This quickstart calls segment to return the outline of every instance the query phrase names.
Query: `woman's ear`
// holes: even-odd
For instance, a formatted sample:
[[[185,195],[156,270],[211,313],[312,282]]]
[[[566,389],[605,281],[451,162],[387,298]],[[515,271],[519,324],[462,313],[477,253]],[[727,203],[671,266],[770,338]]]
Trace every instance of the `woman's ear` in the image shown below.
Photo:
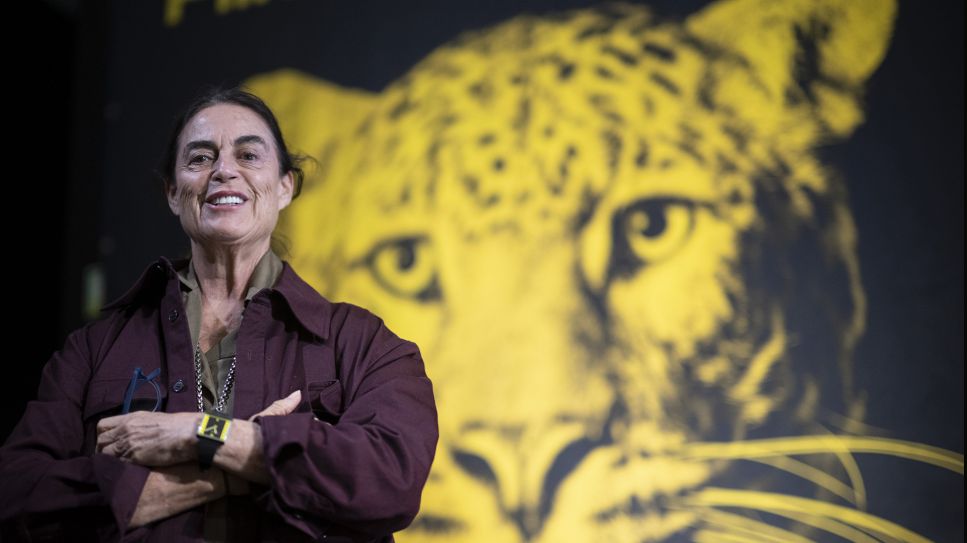
[[[293,199],[294,189],[294,174],[290,171],[285,174],[280,180],[278,196],[279,196],[279,211],[280,211],[289,205]]]
[[[175,183],[171,182],[165,182],[165,192],[169,207],[175,216],[180,216],[180,202],[177,197],[177,188]]]

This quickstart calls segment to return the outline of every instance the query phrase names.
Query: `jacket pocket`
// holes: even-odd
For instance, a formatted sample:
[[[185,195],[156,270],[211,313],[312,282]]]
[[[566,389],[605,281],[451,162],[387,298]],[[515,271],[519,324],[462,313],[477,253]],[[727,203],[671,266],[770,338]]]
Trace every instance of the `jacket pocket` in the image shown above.
[[[330,380],[326,381],[307,382],[308,393],[311,409],[317,419],[332,424],[337,423],[343,411],[343,397],[341,384],[339,380]]]
[[[93,381],[89,384],[82,416],[86,422],[92,418],[102,418],[122,413],[125,394],[130,383],[130,379],[111,378]],[[163,382],[158,377],[154,381],[158,386],[157,390],[150,382],[141,381],[133,393],[129,412],[140,411],[165,411],[167,396],[167,391]]]
[[[85,437],[83,447],[84,454],[92,454],[96,444],[97,434],[96,430],[98,422],[102,419],[122,414],[124,398],[130,379],[118,378],[97,379],[89,383],[82,412]],[[167,392],[163,383],[159,383],[160,401],[157,393],[151,383],[141,382],[132,395],[130,412],[141,410],[150,411],[158,404],[157,411],[165,411],[167,396]]]
[[[94,423],[99,419],[120,414],[122,407],[124,395],[130,379],[106,379],[104,380],[93,381],[89,384],[83,409],[83,419],[88,422],[95,418]]]

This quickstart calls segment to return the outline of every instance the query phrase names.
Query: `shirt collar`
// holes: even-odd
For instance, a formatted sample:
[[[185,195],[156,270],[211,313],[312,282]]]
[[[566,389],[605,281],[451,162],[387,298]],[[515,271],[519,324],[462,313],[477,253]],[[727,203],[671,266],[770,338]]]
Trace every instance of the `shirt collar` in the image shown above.
[[[276,283],[282,269],[282,261],[270,248],[260,259],[252,273],[246,293],[245,299],[249,300],[259,291],[265,288],[271,289]],[[189,290],[195,291],[198,287],[197,276],[193,264],[193,260],[189,260],[187,266],[176,267],[176,273],[181,283]],[[179,263],[185,262],[182,259]]]
[[[328,338],[331,318],[333,310],[332,304],[296,274],[287,261],[280,260],[281,268],[275,285],[269,289],[270,293],[276,293],[282,297],[300,324],[308,331],[324,340]],[[101,312],[120,307],[135,304],[143,294],[157,289],[161,283],[174,279],[185,283],[177,270],[185,269],[189,263],[187,258],[172,260],[162,255],[157,261],[149,265],[130,289],[123,295],[102,308]]]

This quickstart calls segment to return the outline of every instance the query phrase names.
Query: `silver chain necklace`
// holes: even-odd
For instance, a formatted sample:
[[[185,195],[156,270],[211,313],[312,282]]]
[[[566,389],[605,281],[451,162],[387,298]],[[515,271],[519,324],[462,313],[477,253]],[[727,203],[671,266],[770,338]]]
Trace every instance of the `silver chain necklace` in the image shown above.
[[[234,383],[234,376],[237,358],[237,352],[233,358],[220,394],[216,395],[216,400],[213,406],[217,413],[225,414],[225,404]],[[203,390],[202,383],[202,372],[200,338],[196,345],[194,353],[194,363],[195,369],[197,400],[197,405],[199,412],[204,412]],[[240,316],[239,330],[244,315]],[[215,383],[216,391],[217,392],[217,383]]]
[[[221,413],[225,413],[225,402],[231,391],[234,381],[234,377],[237,355],[233,358],[220,394],[217,395],[217,399],[213,406],[216,412]],[[194,355],[195,374],[196,380],[197,404],[199,412],[204,412],[204,407],[202,381],[202,371],[200,341],[196,345]]]
[[[228,367],[228,375],[225,376],[225,383],[222,387],[222,393],[216,395],[214,408],[216,413],[225,414],[225,401],[232,392],[232,387],[235,383],[235,361],[238,360],[238,347],[236,346],[236,352],[232,359],[232,365]],[[205,413],[205,401],[201,391],[201,338],[199,338],[197,343],[195,343],[195,389],[198,399],[198,412]],[[245,317],[244,313],[238,317],[238,330],[242,330],[242,321]],[[218,383],[216,379],[215,386],[215,392],[218,393]]]

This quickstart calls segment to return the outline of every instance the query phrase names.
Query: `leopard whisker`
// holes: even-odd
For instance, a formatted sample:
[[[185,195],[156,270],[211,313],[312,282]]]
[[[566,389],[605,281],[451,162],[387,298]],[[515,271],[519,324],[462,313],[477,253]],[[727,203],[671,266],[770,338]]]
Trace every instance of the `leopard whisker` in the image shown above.
[[[737,514],[729,513],[713,508],[701,510],[698,514],[702,517],[702,521],[716,526],[728,523],[734,523],[754,532],[759,535],[769,533],[771,542],[771,534],[775,533],[778,541],[811,541],[796,533],[776,527],[772,525]],[[873,536],[861,530],[834,520],[803,514],[794,519],[801,524],[805,524],[837,536],[842,539],[856,543],[881,543],[885,540]]]
[[[865,493],[863,488],[855,488],[841,481],[834,476],[804,462],[785,456],[779,456],[775,458],[753,458],[748,460],[773,467],[804,479],[846,501],[860,508],[865,508]]]
[[[866,495],[865,486],[860,468],[856,461],[855,457],[847,447],[841,447],[833,453],[840,462],[850,480],[851,486],[854,491],[855,500],[854,502],[860,509],[864,509],[866,505]],[[840,437],[831,434],[826,437]]]
[[[714,508],[725,507],[759,511],[785,517],[804,524],[808,524],[837,535],[850,534],[850,541],[869,541],[862,538],[856,539],[857,534],[864,532],[912,543],[928,543],[929,540],[899,525],[863,511],[814,499],[768,492],[710,487],[694,493],[683,500],[683,504],[699,508],[704,507]]]
[[[726,529],[731,530],[732,535],[741,534],[744,541],[761,541],[771,543],[810,543],[809,539],[788,530],[771,525],[748,517],[711,508],[702,508],[697,511],[700,516],[702,522],[714,527],[716,535],[720,535],[720,530]]]
[[[964,475],[964,455],[949,450],[913,442],[889,438],[857,436],[817,435],[727,442],[698,442],[685,445],[681,454],[682,458],[700,460],[725,459],[744,459],[749,460],[781,456],[846,453],[853,454],[876,454],[897,457],[932,465]]]
[[[740,534],[726,532],[719,530],[702,529],[695,532],[692,537],[694,542],[699,543],[757,543],[761,542],[766,543],[772,543],[773,539],[766,539],[759,537],[755,537],[751,534],[744,533]]]

